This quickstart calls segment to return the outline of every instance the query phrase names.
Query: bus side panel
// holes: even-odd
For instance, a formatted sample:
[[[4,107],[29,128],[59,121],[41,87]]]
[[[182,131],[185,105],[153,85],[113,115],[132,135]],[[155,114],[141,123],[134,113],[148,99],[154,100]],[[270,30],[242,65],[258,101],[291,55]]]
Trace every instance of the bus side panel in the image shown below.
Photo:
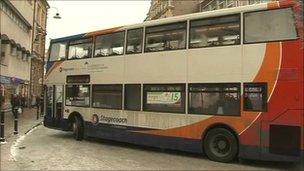
[[[161,148],[172,149],[190,152],[197,153],[202,153],[202,144],[201,139],[193,139],[177,137],[163,136],[148,134],[141,133],[136,131],[138,131],[146,128],[117,126],[110,124],[105,124],[99,123],[98,125],[94,125],[90,122],[85,121],[85,132],[86,136],[106,139],[135,144],[139,145],[143,145]]]
[[[281,66],[275,93],[274,93],[269,105],[273,106],[272,111],[262,117],[262,136],[261,134],[262,142],[262,159],[267,160],[285,160],[296,161],[301,159],[301,153],[303,153],[303,128],[304,123],[303,118],[304,118],[303,107],[303,47],[302,40],[295,41],[290,41],[282,42],[282,59]]]
[[[295,41],[287,41],[281,43],[281,64],[278,69],[279,73],[275,87],[275,88],[268,101],[268,111],[260,114],[255,121],[240,137],[241,141],[240,152],[240,157],[244,158],[265,160],[278,161],[298,161],[301,159],[303,152],[303,124],[304,126],[303,117],[303,55],[302,51],[303,49],[301,40],[297,40]],[[252,142],[261,143],[259,144],[253,144]]]

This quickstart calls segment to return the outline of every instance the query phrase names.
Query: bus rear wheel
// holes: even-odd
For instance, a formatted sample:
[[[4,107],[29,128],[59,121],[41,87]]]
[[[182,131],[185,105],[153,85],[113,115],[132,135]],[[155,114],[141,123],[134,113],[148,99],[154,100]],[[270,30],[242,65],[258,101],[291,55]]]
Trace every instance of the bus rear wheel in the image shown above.
[[[75,117],[72,124],[72,128],[73,134],[75,139],[79,141],[83,140],[84,136],[84,130],[82,122],[80,118],[76,116]]]
[[[214,128],[208,132],[204,140],[204,149],[205,153],[210,160],[221,162],[229,162],[233,161],[236,157],[238,152],[238,146],[237,139],[232,132],[226,129],[222,128]]]

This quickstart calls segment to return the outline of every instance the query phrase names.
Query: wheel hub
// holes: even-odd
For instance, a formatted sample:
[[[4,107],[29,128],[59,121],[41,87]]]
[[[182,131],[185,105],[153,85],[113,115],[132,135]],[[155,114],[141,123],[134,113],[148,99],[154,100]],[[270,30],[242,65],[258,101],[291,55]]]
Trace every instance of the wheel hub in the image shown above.
[[[215,137],[214,137],[212,141],[211,142],[211,150],[216,156],[223,157],[229,154],[230,150],[231,150],[230,145],[230,143],[228,139],[223,135],[219,135]]]

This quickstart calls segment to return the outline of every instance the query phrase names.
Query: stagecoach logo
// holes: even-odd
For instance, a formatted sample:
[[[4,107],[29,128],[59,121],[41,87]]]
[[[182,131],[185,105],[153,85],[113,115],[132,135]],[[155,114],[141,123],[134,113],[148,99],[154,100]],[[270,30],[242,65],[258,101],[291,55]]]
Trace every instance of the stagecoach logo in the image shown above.
[[[123,118],[111,117],[102,115],[98,116],[97,114],[93,114],[92,117],[91,121],[93,125],[97,125],[100,121],[102,123],[113,124],[127,124],[127,118]]]

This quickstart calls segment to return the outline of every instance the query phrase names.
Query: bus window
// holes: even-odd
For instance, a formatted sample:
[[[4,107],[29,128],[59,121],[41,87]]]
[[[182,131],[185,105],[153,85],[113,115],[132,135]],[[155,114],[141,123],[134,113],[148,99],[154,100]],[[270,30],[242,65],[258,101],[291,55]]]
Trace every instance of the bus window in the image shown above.
[[[297,35],[295,27],[294,19],[292,10],[289,7],[284,9],[279,9],[267,11],[251,12],[244,14],[244,43],[248,43],[265,42],[270,41],[287,40],[296,39]]]
[[[127,54],[140,53],[142,52],[142,46],[143,34],[143,30],[141,27],[140,29],[136,29],[130,30],[127,31],[127,52],[126,52]]]
[[[255,111],[259,112],[266,111],[267,109],[267,84],[265,83],[244,83],[244,111]]]
[[[139,84],[126,84],[125,87],[125,106],[125,110],[129,110],[140,111],[141,107],[141,85]]]
[[[92,53],[92,38],[87,38],[89,39],[85,39],[70,41],[69,46],[69,48],[68,59],[76,59],[87,58],[91,57]]]
[[[146,28],[145,49],[145,52],[151,52],[169,50],[185,49],[186,45],[186,29],[187,23],[185,22],[181,22],[183,23],[177,23],[159,26],[155,26],[149,27]]]
[[[122,85],[93,85],[93,89],[92,93],[93,99],[93,107],[99,108],[110,109],[122,109]]]
[[[230,83],[226,84],[222,83],[218,84],[214,84],[189,84],[189,113],[194,114],[203,114],[226,115],[240,115],[240,83]]]
[[[88,85],[67,85],[66,88],[66,105],[69,106],[83,106],[83,107],[91,105],[90,104],[90,86]]]
[[[190,42],[189,44],[190,48],[209,47],[215,46],[236,45],[240,44],[240,18],[239,14],[237,15],[225,16],[221,17],[205,19],[191,21],[190,24]]]
[[[123,30],[122,32],[118,32],[104,35],[97,36],[95,42],[95,52],[94,56],[97,57],[111,56],[118,55],[122,55],[124,51],[124,39],[125,33]]]
[[[146,111],[162,112],[179,113],[184,113],[185,111],[185,86],[184,84],[180,84],[174,85],[176,84],[172,85],[144,85],[144,102],[143,109]]]
[[[59,42],[57,43],[53,43],[51,46],[50,56],[49,61],[57,61],[64,60],[66,57],[66,49],[67,43],[65,42]]]

